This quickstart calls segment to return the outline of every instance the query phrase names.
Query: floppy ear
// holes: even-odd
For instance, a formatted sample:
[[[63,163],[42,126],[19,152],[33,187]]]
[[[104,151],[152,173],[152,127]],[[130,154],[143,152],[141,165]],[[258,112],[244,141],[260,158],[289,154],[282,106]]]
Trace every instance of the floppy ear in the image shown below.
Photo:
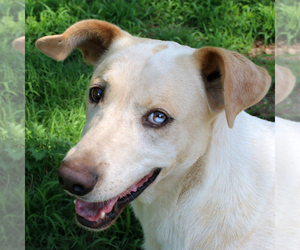
[[[266,70],[256,65],[245,57],[238,53],[219,48],[207,47],[203,47],[195,52],[195,54],[205,86],[209,108],[212,113],[225,109],[228,126],[232,128],[236,117],[241,111],[253,105],[262,99],[269,89],[271,82],[271,78]]]
[[[46,36],[38,39],[36,43],[36,47],[42,52],[56,60],[61,61],[65,59],[75,48],[79,48],[82,51],[84,58],[88,64],[95,65],[101,56],[110,46],[114,41],[126,36],[131,36],[126,32],[122,31],[121,29],[114,25],[104,21],[94,20],[85,20],[76,23],[67,29],[64,33],[60,35],[56,35]]]
[[[295,86],[296,78],[289,69],[275,64],[275,104],[277,104],[284,100],[291,92]]]
[[[21,36],[23,37],[20,37],[14,40],[13,43],[13,47],[17,50],[23,54],[25,54],[25,36]]]

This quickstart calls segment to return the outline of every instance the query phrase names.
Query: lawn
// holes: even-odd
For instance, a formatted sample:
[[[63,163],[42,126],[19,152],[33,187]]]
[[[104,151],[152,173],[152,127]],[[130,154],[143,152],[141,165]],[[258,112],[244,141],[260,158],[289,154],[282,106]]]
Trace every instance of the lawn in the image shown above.
[[[170,40],[186,45],[197,48],[204,46],[215,46],[237,51],[249,57],[254,41],[262,41],[264,45],[274,44],[275,38],[275,31],[274,26],[275,10],[273,1],[266,0],[260,1],[249,0],[239,1],[222,1],[218,0],[204,1],[185,1],[175,0],[171,1],[121,0],[110,1],[50,0],[41,1],[33,0],[26,0],[26,9],[26,135],[26,249],[140,249],[143,241],[143,237],[140,225],[129,207],[124,210],[121,216],[111,228],[103,232],[96,233],[85,230],[77,226],[74,221],[75,213],[73,199],[65,194],[58,184],[56,170],[67,151],[79,141],[82,128],[85,122],[85,104],[88,84],[92,74],[92,67],[85,64],[79,51],[75,51],[63,62],[57,62],[39,52],[35,47],[35,41],[42,36],[62,33],[66,29],[75,22],[86,19],[99,19],[114,23],[133,35],[163,40]],[[267,98],[254,107],[248,110],[250,114],[274,121],[274,59],[273,55],[260,54],[250,59],[257,64],[266,68],[273,77],[273,83]]]

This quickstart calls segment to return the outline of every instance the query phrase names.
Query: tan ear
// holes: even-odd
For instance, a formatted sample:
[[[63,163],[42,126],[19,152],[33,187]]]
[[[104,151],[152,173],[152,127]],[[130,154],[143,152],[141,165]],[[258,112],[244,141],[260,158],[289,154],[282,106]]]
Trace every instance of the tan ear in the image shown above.
[[[195,52],[195,55],[200,68],[201,74],[205,85],[209,107],[211,112],[218,112],[223,109],[225,109],[228,126],[232,128],[236,117],[241,111],[253,105],[262,99],[269,89],[271,82],[271,78],[266,70],[256,65],[239,53],[219,48],[207,47],[203,47]]]
[[[20,37],[14,40],[13,43],[13,47],[17,50],[23,54],[25,54],[25,36],[21,37]]]
[[[122,31],[121,29],[114,25],[104,21],[94,20],[85,20],[76,23],[67,29],[64,33],[60,35],[56,35],[46,36],[41,38],[37,40],[36,45],[39,50],[49,56],[56,60],[61,61],[65,59],[75,48],[79,48],[82,51],[84,58],[88,64],[95,65],[101,56],[110,46],[114,41],[126,36],[131,36],[126,32]]]
[[[291,92],[295,86],[296,78],[289,69],[275,64],[275,104],[277,104],[284,100]]]

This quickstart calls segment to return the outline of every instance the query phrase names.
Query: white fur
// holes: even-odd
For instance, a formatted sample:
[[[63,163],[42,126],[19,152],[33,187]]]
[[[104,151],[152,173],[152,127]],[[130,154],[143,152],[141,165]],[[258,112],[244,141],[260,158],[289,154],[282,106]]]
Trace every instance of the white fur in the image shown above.
[[[145,236],[145,249],[274,249],[274,156],[275,152],[274,141],[274,124],[257,119],[243,112],[238,115],[232,130],[226,126],[226,120],[223,114],[215,121],[210,144],[204,155],[197,161],[201,164],[197,170],[192,167],[179,176],[171,175],[161,179],[133,203],[135,213],[141,222]],[[149,204],[142,201],[147,194],[152,197],[156,194],[156,199]],[[192,181],[192,187],[182,193],[184,185],[190,186]]]

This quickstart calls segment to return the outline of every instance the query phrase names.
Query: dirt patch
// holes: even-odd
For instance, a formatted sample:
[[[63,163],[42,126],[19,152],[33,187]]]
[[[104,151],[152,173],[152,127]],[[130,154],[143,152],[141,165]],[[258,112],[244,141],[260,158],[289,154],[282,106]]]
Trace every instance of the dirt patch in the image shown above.
[[[295,44],[287,45],[285,41],[278,41],[277,43],[276,41],[275,54],[277,56],[279,56],[284,54],[291,55],[299,55],[298,57],[293,56],[293,59],[300,59],[300,50],[300,44]]]
[[[252,58],[254,58],[256,56],[263,54],[271,55],[275,55],[275,45],[273,44],[269,44],[265,46],[263,41],[255,41],[253,48],[252,48],[249,56]],[[274,57],[267,57],[269,61],[270,60],[274,60]]]
[[[251,49],[250,56],[252,58],[258,55],[264,54],[268,55],[272,55],[279,56],[284,54],[291,55],[299,55],[300,57],[300,44],[295,44],[287,45],[285,41],[279,41],[275,43],[277,44],[269,44],[265,46],[263,42],[264,41],[255,41],[253,48]],[[299,56],[298,59],[300,58]]]
[[[275,110],[274,93],[271,89],[268,94],[259,102],[253,106],[245,110],[245,111],[251,115],[265,119],[271,121],[275,121]]]

